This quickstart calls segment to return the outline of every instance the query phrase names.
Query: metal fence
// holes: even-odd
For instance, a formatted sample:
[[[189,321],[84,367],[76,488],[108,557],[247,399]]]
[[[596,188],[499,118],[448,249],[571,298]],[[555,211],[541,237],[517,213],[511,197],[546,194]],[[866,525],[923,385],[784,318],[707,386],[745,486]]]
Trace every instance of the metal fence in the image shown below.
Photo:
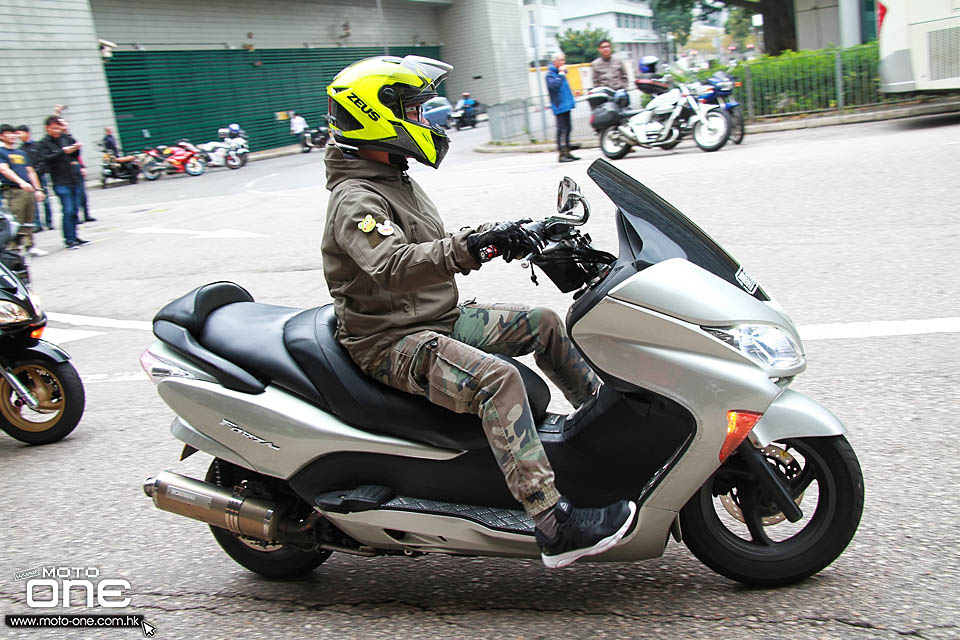
[[[832,111],[903,101],[902,97],[887,97],[879,91],[878,54],[876,42],[849,48],[807,53],[790,53],[774,58],[761,59],[736,67],[731,74],[742,83],[735,97],[743,104],[747,118],[754,119]],[[555,140],[555,119],[548,106],[541,118],[541,96],[489,106],[491,140],[495,142],[550,141]],[[573,137],[590,137],[596,135],[589,123],[590,109],[585,100],[580,97],[572,115]],[[631,106],[640,106],[640,91],[631,91]],[[704,78],[710,75],[710,71],[699,74]],[[544,96],[544,104],[549,105],[549,100]]]
[[[878,56],[876,43],[848,48],[800,54],[791,53],[775,58],[762,59],[737,67],[733,73],[744,81],[739,98],[744,104],[747,116],[751,119],[842,110],[846,108],[869,106],[900,101],[904,98],[888,97],[879,91]]]

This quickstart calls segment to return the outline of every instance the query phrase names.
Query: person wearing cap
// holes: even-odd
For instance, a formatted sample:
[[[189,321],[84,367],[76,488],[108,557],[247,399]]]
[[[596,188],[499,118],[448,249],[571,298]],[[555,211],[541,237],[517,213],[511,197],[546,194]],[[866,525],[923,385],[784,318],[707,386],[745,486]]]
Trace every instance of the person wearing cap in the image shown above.
[[[39,178],[31,164],[28,152],[18,148],[19,136],[15,128],[7,123],[0,126],[0,183],[2,187],[5,204],[20,224],[17,243],[22,245],[30,255],[43,256],[46,252],[34,247],[32,237],[34,219],[36,212],[36,203],[42,201],[44,197]]]

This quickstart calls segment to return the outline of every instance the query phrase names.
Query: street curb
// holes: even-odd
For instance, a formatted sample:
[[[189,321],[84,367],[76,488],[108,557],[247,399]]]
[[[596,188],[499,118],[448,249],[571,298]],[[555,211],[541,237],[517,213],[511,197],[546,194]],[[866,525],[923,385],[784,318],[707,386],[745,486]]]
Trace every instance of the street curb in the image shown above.
[[[868,122],[947,113],[960,112],[960,101],[952,101],[873,110],[838,114],[834,115],[806,117],[798,119],[746,125],[746,134],[754,134]],[[489,142],[474,149],[477,153],[531,153],[556,152],[556,145],[552,143],[544,143],[508,145],[496,145]],[[599,146],[598,138],[593,136],[588,138],[582,137],[570,139],[583,148],[595,148]]]

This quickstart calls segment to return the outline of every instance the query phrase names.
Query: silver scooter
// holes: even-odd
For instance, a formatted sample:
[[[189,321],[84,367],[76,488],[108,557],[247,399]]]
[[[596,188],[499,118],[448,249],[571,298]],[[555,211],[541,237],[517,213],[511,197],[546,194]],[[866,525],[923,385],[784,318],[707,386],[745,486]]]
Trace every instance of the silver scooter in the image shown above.
[[[557,214],[525,227],[544,242],[542,250],[528,257],[528,266],[547,275],[562,291],[576,292],[566,320],[572,340],[605,383],[595,397],[569,416],[548,413],[549,391],[541,378],[518,361],[541,439],[555,471],[559,490],[577,505],[602,505],[627,497],[639,505],[635,525],[618,546],[590,560],[633,561],[660,557],[672,535],[712,569],[742,583],[768,586],[790,584],[818,572],[838,557],[856,532],[863,505],[863,475],[840,420],[815,401],[788,388],[806,364],[801,340],[787,315],[726,251],[666,201],[604,160],[596,160],[587,172],[615,204],[620,256],[598,251],[578,228],[588,221],[589,206],[572,179],[561,181]],[[371,556],[436,554],[539,558],[532,522],[510,495],[476,416],[455,414],[415,396],[389,389],[361,373],[338,342],[332,305],[307,310],[260,304],[234,283],[220,282],[203,286],[165,306],[154,319],[155,341],[140,360],[176,417],[170,430],[184,445],[183,458],[199,450],[214,457],[204,480],[166,470],[146,480],[144,490],[158,508],[208,523],[218,543],[240,564],[262,575],[284,579],[311,571],[334,552]]]

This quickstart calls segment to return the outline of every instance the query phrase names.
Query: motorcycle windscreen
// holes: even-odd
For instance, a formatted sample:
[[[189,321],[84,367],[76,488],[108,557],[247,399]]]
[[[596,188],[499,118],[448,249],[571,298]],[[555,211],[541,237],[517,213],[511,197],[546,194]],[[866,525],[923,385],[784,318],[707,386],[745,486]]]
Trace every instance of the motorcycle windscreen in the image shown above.
[[[626,233],[634,237],[621,238],[620,261],[630,257],[624,255],[625,250],[631,252],[633,261],[650,265],[674,258],[682,258],[745,290],[759,300],[766,301],[770,299],[758,284],[752,279],[732,256],[687,217],[647,187],[602,158],[591,163],[587,173],[614,203],[622,216]]]

